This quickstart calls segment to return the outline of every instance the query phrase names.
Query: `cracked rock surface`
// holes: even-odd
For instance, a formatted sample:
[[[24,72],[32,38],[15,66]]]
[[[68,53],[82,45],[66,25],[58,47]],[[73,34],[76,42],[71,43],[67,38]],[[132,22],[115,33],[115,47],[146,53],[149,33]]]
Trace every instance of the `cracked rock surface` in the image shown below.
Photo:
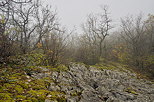
[[[66,94],[67,102],[154,102],[154,85],[152,82],[145,80],[141,79],[137,79],[136,75],[130,72],[131,71],[123,72],[122,72],[110,70],[103,69],[105,70],[99,70],[93,67],[86,67],[85,65],[77,64],[72,63],[69,67],[68,71],[64,72],[52,72],[51,76],[55,83],[51,83],[49,87],[49,90],[56,91],[61,91],[65,93]],[[46,100],[46,102],[52,102],[54,101]]]

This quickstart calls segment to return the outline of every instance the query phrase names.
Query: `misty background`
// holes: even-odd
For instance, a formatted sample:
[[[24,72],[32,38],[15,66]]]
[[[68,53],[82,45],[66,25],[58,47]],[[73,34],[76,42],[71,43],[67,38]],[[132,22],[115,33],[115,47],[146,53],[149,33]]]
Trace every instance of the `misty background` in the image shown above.
[[[154,28],[154,0],[0,0],[0,102],[81,102],[113,102],[117,101],[122,102],[153,102],[154,98]]]
[[[110,15],[113,21],[116,25],[120,22],[120,18],[123,18],[127,16],[132,15],[134,16],[139,14],[142,13],[145,17],[149,14],[153,14],[154,12],[154,0],[44,0],[45,2],[43,3],[50,5],[57,10],[58,16],[61,22],[64,26],[69,29],[74,29],[75,27],[77,31],[81,33],[81,24],[86,21],[86,18],[88,14],[93,13],[99,13],[102,11],[101,8],[102,5],[106,5],[110,7],[109,8]]]

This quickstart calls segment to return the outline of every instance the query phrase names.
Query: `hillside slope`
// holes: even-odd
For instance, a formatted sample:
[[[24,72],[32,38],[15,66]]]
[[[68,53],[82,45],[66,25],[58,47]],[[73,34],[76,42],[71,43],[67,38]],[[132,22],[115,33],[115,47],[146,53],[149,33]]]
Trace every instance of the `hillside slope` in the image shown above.
[[[154,86],[153,82],[147,80],[139,79],[137,78],[136,74],[133,73],[127,70],[123,71],[105,69],[105,68],[101,70],[97,68],[91,66],[87,66],[83,64],[79,64],[71,63],[68,68],[68,69],[64,71],[58,70],[60,71],[52,70],[51,68],[41,67],[33,67],[32,70],[26,70],[21,72],[21,70],[16,68],[16,72],[12,73],[8,73],[7,74],[8,70],[5,75],[2,76],[1,77],[0,98],[0,102],[6,101],[9,102],[64,102],[153,102],[154,98]],[[4,78],[7,79],[7,81],[4,81]],[[2,71],[1,74],[2,75]]]
[[[103,70],[99,70],[93,67],[85,67],[84,65],[78,64],[72,64],[69,68],[69,72],[61,72],[59,75],[56,71],[52,74],[52,78],[56,81],[57,85],[50,87],[51,90],[55,90],[57,88],[66,93],[66,96],[69,101],[70,102],[103,102],[101,101],[108,102],[125,102],[129,101],[136,102],[152,102],[154,99],[154,84],[153,84],[149,81],[141,80],[137,79],[136,75],[130,72],[131,71],[123,72],[116,71],[104,69]]]

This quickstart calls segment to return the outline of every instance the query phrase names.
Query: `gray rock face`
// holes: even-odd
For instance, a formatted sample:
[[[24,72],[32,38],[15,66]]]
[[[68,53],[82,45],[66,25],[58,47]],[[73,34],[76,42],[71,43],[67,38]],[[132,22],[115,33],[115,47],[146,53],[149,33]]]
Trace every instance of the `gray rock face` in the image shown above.
[[[62,91],[66,93],[67,102],[154,102],[154,84],[151,83],[153,82],[138,79],[137,80],[136,75],[128,71],[127,72],[123,72],[108,70],[99,70],[95,68],[91,67],[86,67],[85,65],[77,64],[72,63],[69,67],[69,69],[67,72],[63,72],[57,73],[59,72],[53,72],[51,76],[55,83],[51,83],[49,87],[49,90],[58,91]],[[51,102],[48,100],[46,100],[46,102]]]

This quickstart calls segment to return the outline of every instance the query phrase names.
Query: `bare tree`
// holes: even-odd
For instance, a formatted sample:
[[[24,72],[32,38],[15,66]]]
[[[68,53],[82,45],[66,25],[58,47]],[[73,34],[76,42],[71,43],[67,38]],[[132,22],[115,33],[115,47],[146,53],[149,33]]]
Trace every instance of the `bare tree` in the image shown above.
[[[71,33],[67,34],[65,29],[60,30],[62,29],[60,28],[52,31],[51,31],[43,37],[43,41],[42,44],[44,45],[42,45],[44,52],[47,56],[48,64],[54,66],[56,66],[64,62],[65,62],[66,59],[64,59],[66,53],[66,49],[68,44],[67,40]]]
[[[14,49],[15,51],[14,40],[15,36],[14,32],[15,34],[15,29],[12,25],[11,17],[11,13],[13,13],[15,7],[14,6],[18,4],[27,4],[27,3],[32,1],[28,0],[20,1],[14,0],[1,0],[0,3],[0,29],[1,33],[0,34],[0,51],[1,55],[0,59],[5,59],[5,61],[2,62],[8,62],[6,61],[8,59],[6,58],[15,53]]]
[[[55,30],[58,29],[59,24],[57,20],[56,13],[50,10],[52,8],[50,7],[42,7],[42,6],[36,9],[35,19],[36,17],[37,26],[36,33],[38,34],[38,38],[37,38],[35,43],[34,44],[34,49],[36,48],[37,44],[41,42],[43,37],[44,36],[50,32]]]
[[[18,38],[18,40],[20,39],[20,46],[23,53],[26,53],[27,52],[29,47],[30,47],[30,39],[32,34],[36,28],[38,26],[34,23],[33,19],[34,21],[34,17],[33,15],[35,8],[35,4],[33,3],[28,3],[30,4],[26,5],[21,4],[17,7],[15,9],[12,13],[12,16],[11,14],[13,22],[16,27],[19,28],[20,32],[20,38]]]
[[[122,28],[122,37],[124,38],[128,45],[128,47],[130,51],[129,53],[132,55],[133,62],[135,62],[135,65],[141,67],[139,68],[143,68],[143,57],[147,54],[148,50],[147,45],[147,40],[146,40],[147,38],[145,30],[145,24],[142,19],[142,16],[140,15],[135,19],[131,18],[133,17],[127,17],[124,21],[124,19],[121,20],[122,24],[121,26]]]
[[[154,50],[154,15],[149,15],[147,20],[145,21],[146,25],[146,32],[149,39],[149,46],[150,44],[149,49],[149,54],[153,54]]]
[[[84,28],[84,31],[87,35],[87,37],[91,43],[92,41],[94,45],[95,42],[95,46],[96,44],[99,48],[99,56],[102,57],[103,47],[103,43],[105,39],[109,34],[109,31],[112,29],[111,24],[111,20],[109,16],[108,9],[108,8],[109,7],[105,6],[102,8],[103,12],[104,13],[102,13],[97,16],[93,15],[94,14],[89,15],[86,23],[83,28]]]

